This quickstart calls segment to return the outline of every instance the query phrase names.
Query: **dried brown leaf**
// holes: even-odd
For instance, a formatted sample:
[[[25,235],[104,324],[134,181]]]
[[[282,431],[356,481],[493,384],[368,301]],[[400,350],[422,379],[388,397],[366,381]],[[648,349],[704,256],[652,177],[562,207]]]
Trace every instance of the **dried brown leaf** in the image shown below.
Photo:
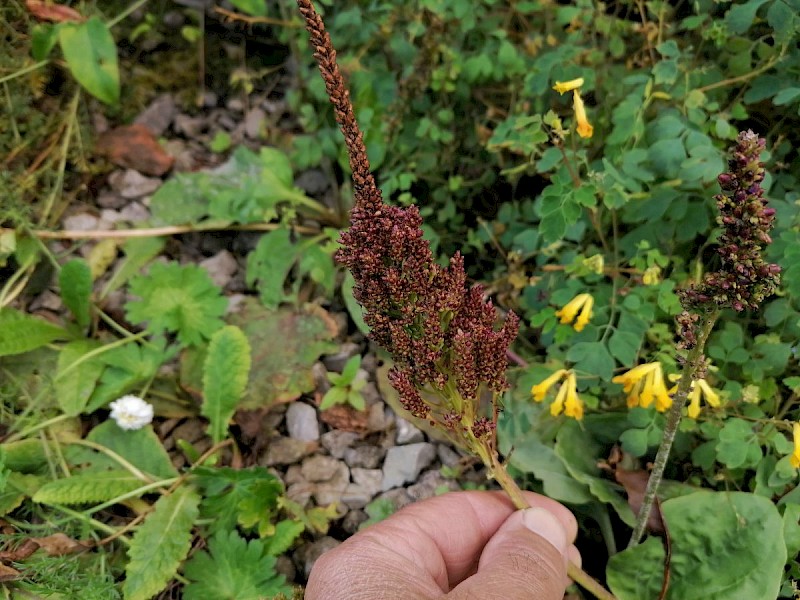
[[[26,0],[26,7],[33,17],[41,21],[49,21],[58,23],[65,22],[80,22],[85,19],[82,15],[70,7],[58,4],[54,4],[45,0]]]
[[[133,169],[147,175],[156,176],[161,176],[170,170],[174,162],[174,157],[170,156],[159,144],[151,130],[143,125],[136,124],[127,126],[122,126],[108,131],[101,135],[96,144],[96,151],[109,159],[112,163],[127,168]]]

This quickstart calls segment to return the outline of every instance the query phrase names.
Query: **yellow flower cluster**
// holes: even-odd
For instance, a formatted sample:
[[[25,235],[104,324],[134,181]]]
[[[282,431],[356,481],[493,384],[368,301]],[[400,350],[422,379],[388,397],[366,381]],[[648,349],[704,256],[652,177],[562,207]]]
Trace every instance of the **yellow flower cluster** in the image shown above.
[[[702,395],[705,399],[705,401],[709,406],[716,407],[720,406],[720,400],[719,396],[703,378],[692,382],[692,387],[688,395],[689,401],[689,405],[687,409],[687,416],[695,420],[700,412],[700,400]]]
[[[790,464],[795,468],[800,468],[800,423],[795,422],[793,425],[793,443],[794,447],[792,455],[790,457]]]
[[[593,297],[589,293],[584,293],[576,296],[561,309],[555,312],[556,316],[560,318],[560,323],[565,324],[574,322],[573,328],[579,332],[588,324],[592,316],[592,312],[594,301]]]
[[[577,378],[572,370],[560,369],[538,384],[532,386],[531,393],[534,400],[539,403],[544,399],[547,393],[558,381],[563,380],[554,400],[550,407],[550,415],[557,416],[562,413],[577,420],[581,420],[584,413],[584,404],[577,393]]]
[[[585,108],[584,103],[580,95],[579,89],[584,83],[584,78],[579,78],[564,82],[557,82],[552,88],[560,94],[570,91],[573,91],[573,109],[576,117],[577,125],[576,130],[579,136],[583,138],[590,138],[593,134],[593,126],[589,123]]]
[[[647,408],[655,401],[655,407],[657,411],[664,412],[673,404],[665,385],[662,367],[658,361],[637,366],[623,374],[613,378],[611,382],[623,384],[624,392],[628,394],[627,404],[630,408],[639,406]]]

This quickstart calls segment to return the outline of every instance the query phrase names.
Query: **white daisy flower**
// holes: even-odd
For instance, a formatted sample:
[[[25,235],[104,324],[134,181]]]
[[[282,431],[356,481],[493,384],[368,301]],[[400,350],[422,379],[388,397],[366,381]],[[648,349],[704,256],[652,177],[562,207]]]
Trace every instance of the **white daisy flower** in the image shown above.
[[[153,406],[137,396],[131,395],[126,395],[109,404],[112,410],[110,416],[117,423],[120,428],[127,430],[137,430],[152,422],[154,414]]]

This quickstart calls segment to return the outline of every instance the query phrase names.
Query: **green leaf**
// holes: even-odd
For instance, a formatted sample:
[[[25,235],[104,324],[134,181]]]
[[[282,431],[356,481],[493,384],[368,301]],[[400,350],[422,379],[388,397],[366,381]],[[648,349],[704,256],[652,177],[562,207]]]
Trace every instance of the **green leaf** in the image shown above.
[[[156,263],[152,265],[148,274],[136,277],[131,281],[130,292],[142,300],[128,302],[125,307],[127,316],[130,321],[136,324],[148,322],[148,330],[157,333],[168,331],[176,332],[180,342],[187,345],[198,345],[224,325],[220,318],[226,310],[227,300],[204,269],[195,265],[182,266],[174,262],[169,264]]]
[[[169,495],[163,496],[156,502],[153,511],[136,531],[128,549],[129,562],[126,567],[126,578],[123,586],[124,600],[148,600],[163,589],[176,574],[180,565],[190,549],[193,525],[198,516],[199,494],[189,486],[182,486]]]
[[[305,529],[305,525],[300,521],[288,519],[284,519],[276,524],[274,533],[263,540],[265,544],[265,553],[271,556],[278,556],[288,550],[299,536]]]
[[[125,257],[121,260],[120,264],[101,293],[101,298],[118,288],[140,272],[149,262],[163,250],[165,243],[165,238],[157,237],[146,237],[142,238],[133,238],[126,240],[122,247]]]
[[[68,68],[77,81],[91,94],[106,104],[115,104],[119,101],[120,89],[116,44],[107,25],[97,17],[93,17],[82,23],[62,23],[59,29],[59,40]]]
[[[348,399],[348,390],[343,387],[331,387],[325,394],[320,404],[320,410],[326,410],[336,405],[345,404]]]
[[[46,23],[39,23],[32,28],[31,35],[31,54],[35,61],[40,61],[45,60],[52,50],[58,40],[58,27],[52,24]]]
[[[662,509],[671,537],[670,585],[667,598],[674,600],[773,600],[777,598],[787,554],[783,536],[783,524],[776,508],[768,498],[741,492],[719,492],[702,491],[662,502]],[[610,559],[607,569],[607,582],[613,593],[621,600],[638,600],[658,597],[663,573],[664,552],[660,540],[649,538],[645,543],[617,554]]]
[[[635,457],[642,457],[646,453],[649,446],[649,436],[647,430],[643,429],[629,429],[622,433],[620,437],[620,441],[624,450]]]
[[[104,502],[130,492],[144,485],[142,481],[127,471],[116,470],[75,475],[46,483],[34,495],[32,501],[45,504],[76,504]]]
[[[67,337],[67,332],[61,328],[46,321],[26,314],[11,308],[0,308],[0,330],[2,334],[0,338],[0,356],[20,354],[36,349],[58,339],[63,339]]]
[[[204,467],[196,467],[193,472],[196,476],[196,483],[204,490],[204,499],[201,507],[203,515],[213,519],[209,526],[212,532],[219,532],[232,529],[238,525],[246,530],[257,529],[260,535],[274,535],[273,522],[278,509],[278,500],[284,490],[282,482],[264,467],[253,467],[238,470],[227,467],[214,468]]]
[[[291,597],[293,589],[285,583],[285,577],[275,571],[275,557],[266,554],[264,541],[256,539],[248,542],[240,537],[236,531],[218,533],[209,539],[208,550],[197,551],[184,567],[184,575],[192,582],[183,588],[183,597],[187,600],[255,600],[262,598],[274,598],[280,594]]]
[[[202,415],[209,419],[209,433],[214,443],[218,443],[226,438],[228,425],[246,389],[251,362],[249,342],[242,330],[235,326],[226,326],[219,330],[212,336],[205,361],[203,381],[204,399],[201,411]]]
[[[758,8],[768,0],[749,0],[739,4],[733,4],[725,16],[725,23],[731,33],[736,34],[744,33],[751,25],[756,15]]]
[[[80,340],[66,344],[61,350],[58,357],[57,373],[54,381],[57,401],[61,409],[66,415],[75,416],[83,412],[92,393],[105,368],[101,360],[96,356],[89,359],[83,359],[86,354],[100,347],[99,343],[92,340]]]
[[[598,376],[605,381],[610,380],[612,375],[615,364],[614,360],[603,342],[580,342],[573,345],[567,352],[567,359],[575,364],[575,369],[580,372]]]
[[[286,227],[262,235],[256,247],[247,257],[247,264],[246,279],[248,285],[258,284],[259,293],[262,303],[268,308],[275,308],[284,299],[284,282],[291,268],[296,260],[296,248],[292,242],[290,232]]]
[[[796,504],[787,504],[784,511],[783,518],[783,534],[787,552],[787,556],[794,557],[800,553],[800,505]]]
[[[363,311],[362,307],[355,299],[353,295],[353,289],[355,284],[353,276],[348,269],[345,274],[344,280],[341,286],[341,293],[346,307],[351,318],[361,333],[367,335],[371,331],[364,320]]]
[[[90,297],[92,290],[92,280],[91,271],[87,263],[82,259],[75,259],[66,263],[62,268],[59,275],[59,280],[61,292],[61,296],[65,306],[73,313],[79,326],[86,328],[90,321]]]
[[[117,454],[143,472],[158,478],[168,479],[179,475],[163,445],[150,425],[137,430],[123,430],[112,420],[107,420],[92,429],[86,437],[87,440],[103,446]],[[95,467],[101,467],[107,463],[119,469],[119,464],[105,454],[97,452],[94,458]]]

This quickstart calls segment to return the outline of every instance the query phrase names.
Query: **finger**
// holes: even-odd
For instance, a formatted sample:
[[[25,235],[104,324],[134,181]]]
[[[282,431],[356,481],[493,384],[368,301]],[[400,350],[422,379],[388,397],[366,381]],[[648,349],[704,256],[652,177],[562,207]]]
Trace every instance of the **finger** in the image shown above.
[[[479,597],[489,599],[493,598],[507,600],[534,598],[538,600],[561,600],[567,585],[567,561],[571,545],[568,539],[568,533],[558,518],[548,510],[541,508],[532,508],[512,514],[486,546],[481,556],[477,572],[453,589],[447,598],[454,600]]]

